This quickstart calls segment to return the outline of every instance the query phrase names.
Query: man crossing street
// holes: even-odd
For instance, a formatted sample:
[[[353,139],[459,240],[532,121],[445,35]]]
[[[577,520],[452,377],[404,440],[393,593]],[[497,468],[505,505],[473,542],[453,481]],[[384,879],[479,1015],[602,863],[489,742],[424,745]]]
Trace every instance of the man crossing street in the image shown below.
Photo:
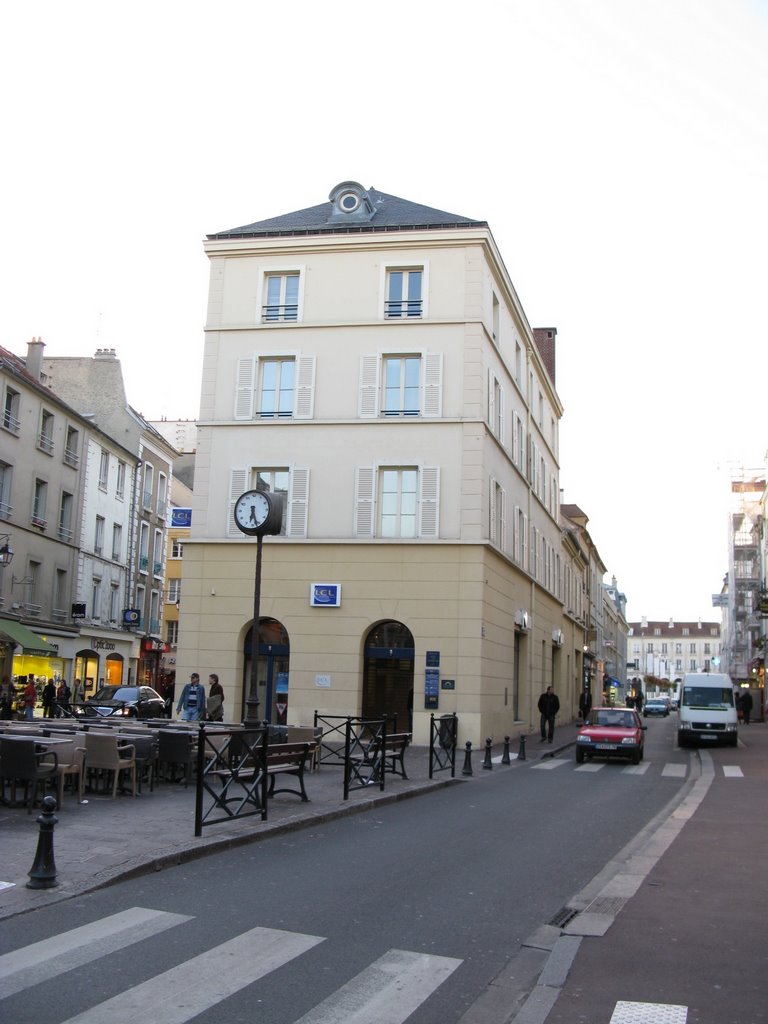
[[[559,699],[553,691],[552,686],[548,686],[545,692],[540,697],[538,703],[538,709],[540,713],[541,742],[553,742],[555,718],[560,706]]]

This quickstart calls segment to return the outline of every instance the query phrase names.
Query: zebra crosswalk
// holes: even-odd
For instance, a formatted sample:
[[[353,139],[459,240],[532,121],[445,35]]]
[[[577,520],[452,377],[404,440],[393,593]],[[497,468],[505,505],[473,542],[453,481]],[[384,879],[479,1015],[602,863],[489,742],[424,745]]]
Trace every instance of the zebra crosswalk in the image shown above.
[[[623,775],[639,776],[658,771],[662,777],[683,779],[687,776],[689,769],[688,763],[668,762],[662,765],[649,761],[644,761],[637,765],[626,764],[621,766],[614,760],[588,760],[578,765],[573,758],[561,758],[553,757],[530,765],[530,770],[547,771],[554,771],[560,768],[569,768],[578,773],[594,773],[605,770],[616,771]],[[714,770],[726,778],[744,778],[742,767],[733,765],[720,765]]]
[[[150,1020],[155,1024],[184,1024],[224,1000],[302,956],[326,940],[323,936],[255,926],[194,956],[72,1016],[62,1017],[61,1024],[123,1024],[127,1021]],[[347,1024],[401,1024],[460,967],[462,959],[392,948],[301,1017],[295,1024],[333,1024],[342,1020]],[[188,916],[135,907],[0,956],[0,1001],[51,979],[194,919]]]

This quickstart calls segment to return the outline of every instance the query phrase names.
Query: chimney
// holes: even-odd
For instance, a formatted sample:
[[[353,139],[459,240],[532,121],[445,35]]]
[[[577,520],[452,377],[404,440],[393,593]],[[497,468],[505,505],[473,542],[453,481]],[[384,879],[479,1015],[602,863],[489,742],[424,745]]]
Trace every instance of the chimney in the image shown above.
[[[672,629],[674,626],[674,621],[672,617],[670,617],[668,623],[669,628]]]
[[[647,628],[648,622],[647,618],[644,614],[641,618],[641,625],[643,628]]]
[[[26,370],[38,383],[41,379],[42,373],[43,351],[45,346],[41,338],[33,338],[28,344],[26,362]]]
[[[542,360],[554,386],[556,382],[555,376],[556,366],[556,342],[557,328],[533,328],[533,335]]]

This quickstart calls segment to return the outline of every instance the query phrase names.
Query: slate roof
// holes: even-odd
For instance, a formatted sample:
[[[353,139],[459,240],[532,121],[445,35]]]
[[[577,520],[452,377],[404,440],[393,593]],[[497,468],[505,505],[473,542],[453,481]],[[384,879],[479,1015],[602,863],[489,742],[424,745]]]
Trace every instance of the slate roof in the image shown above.
[[[422,205],[371,188],[366,191],[375,211],[371,220],[366,223],[341,223],[330,220],[334,205],[330,201],[322,204],[261,221],[212,234],[207,236],[209,240],[328,233],[348,233],[404,230],[409,229],[430,229],[464,227],[487,227],[487,222],[475,220]]]

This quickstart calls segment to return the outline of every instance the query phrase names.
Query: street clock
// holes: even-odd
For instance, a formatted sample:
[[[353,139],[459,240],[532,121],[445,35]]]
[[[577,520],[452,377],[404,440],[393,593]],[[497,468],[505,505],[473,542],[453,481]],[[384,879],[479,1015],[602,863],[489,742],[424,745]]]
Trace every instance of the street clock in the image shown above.
[[[234,507],[234,518],[237,528],[243,533],[250,536],[276,535],[281,532],[283,515],[283,496],[269,491],[255,490],[250,490],[243,493],[236,501]]]

